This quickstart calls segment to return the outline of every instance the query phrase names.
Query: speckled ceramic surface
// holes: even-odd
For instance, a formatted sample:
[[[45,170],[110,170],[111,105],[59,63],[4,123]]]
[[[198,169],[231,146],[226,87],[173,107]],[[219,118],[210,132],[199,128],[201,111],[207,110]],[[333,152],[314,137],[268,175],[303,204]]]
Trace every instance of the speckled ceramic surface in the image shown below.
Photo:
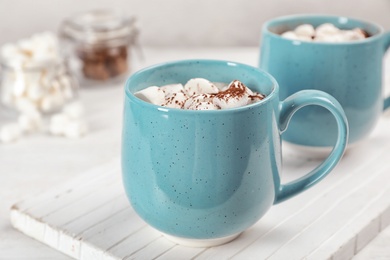
[[[191,60],[162,64],[139,71],[128,79],[125,89],[126,93],[124,111],[122,158],[122,168],[125,190],[134,209],[147,223],[169,236],[178,238],[206,240],[199,244],[206,245],[207,239],[219,239],[226,242],[226,238],[232,238],[258,221],[273,204],[292,197],[319,181],[335,166],[342,155],[347,141],[347,122],[340,106],[331,96],[318,91],[305,91],[297,94],[283,102],[279,101],[278,86],[274,79],[266,73],[250,66],[231,62],[203,60]],[[292,114],[301,107],[311,103],[321,105],[332,111],[338,122],[340,135],[337,145],[330,157],[312,173],[301,180],[291,184],[281,185],[279,176],[281,169],[280,133],[284,131]],[[133,93],[148,86],[155,85],[159,86],[174,83],[184,83],[194,77],[203,77],[215,82],[229,82],[237,78],[253,90],[263,93],[267,96],[263,101],[243,107],[225,110],[201,111],[173,109],[156,106],[136,98]]]
[[[300,90],[307,89],[315,89],[324,91],[335,97],[342,105],[348,118],[350,129],[350,143],[354,143],[368,135],[375,125],[384,107],[388,107],[390,102],[389,98],[384,102],[382,95],[382,59],[390,43],[390,33],[384,33],[382,28],[377,25],[354,19],[343,17],[311,15],[300,15],[277,18],[268,22],[263,26],[260,62],[260,67],[275,77],[280,86],[280,98],[283,99]],[[337,127],[331,114],[322,108],[316,107],[307,107],[298,112],[291,121],[289,129],[283,135],[283,139],[294,144],[310,146],[334,146],[337,134]],[[304,23],[308,23],[317,26],[324,23],[332,23],[339,28],[348,29],[359,27],[368,32],[371,36],[364,40],[345,43],[326,43],[294,41],[280,37],[278,34],[293,29],[297,26]]]

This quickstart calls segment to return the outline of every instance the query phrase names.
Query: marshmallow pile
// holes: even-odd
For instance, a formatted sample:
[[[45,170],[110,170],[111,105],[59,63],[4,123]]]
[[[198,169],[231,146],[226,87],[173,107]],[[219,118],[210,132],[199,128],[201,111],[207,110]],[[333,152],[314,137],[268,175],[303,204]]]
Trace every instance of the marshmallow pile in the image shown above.
[[[361,29],[357,28],[350,30],[342,30],[338,28],[332,24],[328,23],[324,23],[315,28],[309,24],[302,24],[297,27],[292,31],[287,31],[281,34],[282,37],[293,40],[309,41],[318,42],[331,42],[331,43],[355,41],[364,39],[368,37],[367,33]]]
[[[34,35],[27,39],[21,40],[15,43],[10,43],[3,45],[0,49],[0,58],[2,66],[1,93],[1,102],[5,105],[13,108],[23,113],[27,111],[36,110],[44,113],[59,110],[65,103],[74,98],[74,91],[77,83],[70,75],[60,56],[58,40],[56,36],[49,32]]]
[[[0,129],[0,142],[5,143],[10,143],[18,140],[23,135],[40,132],[44,132],[48,131],[51,135],[62,136],[73,139],[82,137],[87,133],[88,129],[86,121],[84,117],[85,114],[83,105],[78,100],[65,105],[60,113],[53,114],[46,125],[41,113],[36,110],[32,110],[26,113],[20,114],[16,123],[10,123],[3,125]]]
[[[181,84],[172,84],[159,87],[157,86],[151,86],[135,93],[135,96],[147,102],[164,107],[193,110],[213,110],[226,109],[240,107],[257,102],[264,99],[265,95],[255,92],[253,92],[241,82],[237,80],[233,80],[230,84],[227,85],[223,83],[213,83],[203,78],[195,78],[189,80],[184,86]]]
[[[0,142],[5,143],[13,142],[19,139],[22,135],[45,131],[48,130],[51,134],[64,136],[68,138],[77,138],[87,134],[87,126],[84,118],[84,109],[81,103],[75,100],[75,89],[77,84],[68,72],[59,52],[59,46],[57,37],[51,33],[47,32],[34,35],[27,39],[21,40],[15,43],[10,43],[3,45],[0,49],[0,59],[2,67],[2,73],[0,89],[1,93],[1,101],[5,106],[13,108],[20,113],[16,122],[6,124],[0,127]],[[44,115],[49,113],[52,115],[49,124],[45,125]],[[58,112],[56,115],[51,113]]]

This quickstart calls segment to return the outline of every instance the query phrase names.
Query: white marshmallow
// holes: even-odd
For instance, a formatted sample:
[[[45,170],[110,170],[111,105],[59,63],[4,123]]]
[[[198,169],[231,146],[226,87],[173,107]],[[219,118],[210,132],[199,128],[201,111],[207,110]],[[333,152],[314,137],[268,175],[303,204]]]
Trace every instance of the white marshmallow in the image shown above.
[[[239,98],[238,97],[228,98],[222,98],[214,97],[213,99],[213,103],[218,107],[221,109],[226,109],[244,106],[248,104],[250,100],[248,99],[250,98],[246,95],[243,96]]]
[[[0,54],[3,59],[11,59],[16,56],[20,55],[19,51],[16,45],[11,43],[6,43],[8,44],[4,44],[0,49]]]
[[[283,33],[280,35],[284,38],[292,40],[298,40],[298,36],[295,33],[291,31],[288,31]]]
[[[334,24],[329,23],[325,23],[320,25],[316,28],[316,35],[331,35],[338,34],[340,33],[340,29],[333,25]]]
[[[351,30],[347,31],[346,30],[343,34],[345,41],[353,41],[358,40],[365,39],[365,36],[361,29],[356,28],[356,29]]]
[[[59,85],[61,86],[61,90],[65,98],[66,99],[70,99],[74,97],[74,95],[72,87],[75,84],[73,83],[71,78],[65,75],[63,75],[58,78]]]
[[[31,82],[28,87],[26,91],[27,97],[31,100],[37,102],[45,95],[45,93],[41,86],[36,82]]]
[[[134,93],[135,96],[147,102],[157,105],[161,105],[165,103],[165,93],[159,87],[155,86],[151,86],[151,87],[146,88]]]
[[[223,92],[218,93],[218,94],[213,97],[213,103],[218,107],[222,109],[226,109],[244,106],[248,104],[249,104],[250,99],[249,98],[249,92],[247,87],[241,82],[237,80],[233,80],[229,85],[229,88]]]
[[[68,124],[67,125],[64,130],[64,136],[71,139],[79,138],[83,136],[87,133],[88,129],[86,122],[81,120],[75,120],[77,121],[72,121]]]
[[[309,36],[297,36],[297,40],[304,41],[312,41],[313,39]]]
[[[166,98],[171,96],[171,95],[175,93],[182,92],[184,91],[184,88],[182,84],[171,84],[160,87],[160,88],[165,94],[165,96]]]
[[[302,37],[302,35],[305,39],[314,37],[315,33],[315,31],[314,27],[310,24],[302,24],[295,28],[294,32],[298,37]]]
[[[49,94],[43,97],[43,98],[40,105],[41,110],[45,112],[50,112],[58,109],[63,106],[63,105],[65,101],[62,95],[58,92],[57,93],[51,94]]]
[[[313,40],[319,42],[323,42],[336,43],[343,42],[347,41],[342,34],[336,34],[332,35],[319,35]]]
[[[4,125],[0,130],[0,141],[3,143],[10,143],[15,141],[19,139],[21,135],[21,130],[18,124],[12,123],[11,123]]]
[[[185,102],[188,98],[188,96],[182,92],[176,92],[178,93],[173,93],[169,95],[171,96],[167,98],[165,103],[164,104],[165,107],[174,108],[181,108],[183,107]]]
[[[356,28],[352,30],[341,30],[332,24],[328,23],[320,24],[315,30],[312,25],[308,24],[303,24],[295,28],[294,31],[287,31],[280,36],[293,40],[309,41],[322,42],[328,42],[335,43],[352,41],[366,38],[365,32],[361,28]]]
[[[218,93],[219,89],[213,84],[209,81],[203,78],[193,78],[195,79],[191,79],[185,84],[184,89],[188,96],[189,95],[195,95],[207,93],[210,94],[214,93]]]
[[[212,96],[209,94],[197,94],[199,95],[194,95],[189,97],[185,102],[183,106],[184,110],[185,109],[195,110],[196,106],[201,103],[204,102],[212,102]]]
[[[23,111],[30,109],[25,107],[25,99],[28,99],[33,105],[26,106],[37,108],[41,111],[47,112],[51,112],[63,106],[65,100],[69,100],[75,96],[72,88],[75,84],[68,75],[64,64],[54,68],[49,68],[39,67],[49,62],[59,62],[61,57],[58,46],[58,40],[55,34],[48,32],[42,32],[21,40],[14,44],[5,44],[0,49],[0,55],[2,59],[7,65],[7,67],[28,69],[33,66],[35,70],[24,70],[16,72],[12,70],[5,70],[3,74],[2,85],[1,87],[3,91],[1,99],[7,101],[9,106],[15,106],[18,110]],[[22,97],[22,101],[17,100]]]
[[[18,110],[23,113],[28,113],[31,111],[36,111],[37,109],[37,104],[33,102],[29,99],[25,97],[17,97],[19,98],[15,99],[15,105]]]
[[[70,119],[66,114],[62,113],[58,113],[51,116],[49,124],[49,132],[54,135],[63,135],[65,131],[66,128],[70,122]]]
[[[227,89],[228,87],[228,85],[226,83],[222,82],[213,82],[213,84],[220,90],[218,91],[223,91]]]
[[[70,119],[79,119],[83,117],[85,113],[85,109],[83,105],[80,101],[76,101],[74,102],[73,102],[64,106],[63,111]]]
[[[136,93],[134,94],[145,99],[150,99],[155,98],[156,94],[159,91],[166,94],[165,99],[161,106],[172,108],[177,108],[193,110],[210,110],[232,108],[242,106],[256,102],[264,98],[263,95],[253,92],[238,80],[233,80],[226,88],[226,83],[218,83],[218,87],[204,78],[190,79],[184,87],[184,93],[180,84],[174,84],[163,86],[159,88],[155,86],[150,87]],[[151,98],[145,98],[145,95],[138,95],[144,93],[153,97]],[[200,94],[190,94],[193,93],[197,93],[200,92]],[[223,89],[221,92],[219,88]]]
[[[12,90],[13,94],[15,97],[19,97],[23,95],[26,89],[26,84],[24,76],[22,73],[16,73],[15,76],[15,80],[13,84],[13,88]]]
[[[42,123],[42,118],[41,114],[37,111],[32,112],[19,115],[18,119],[18,123],[22,131],[28,133],[39,131],[42,127],[43,121]]]
[[[191,110],[218,110],[218,107],[216,105],[209,101],[208,102],[202,101],[204,102],[195,103],[191,105],[188,109]]]

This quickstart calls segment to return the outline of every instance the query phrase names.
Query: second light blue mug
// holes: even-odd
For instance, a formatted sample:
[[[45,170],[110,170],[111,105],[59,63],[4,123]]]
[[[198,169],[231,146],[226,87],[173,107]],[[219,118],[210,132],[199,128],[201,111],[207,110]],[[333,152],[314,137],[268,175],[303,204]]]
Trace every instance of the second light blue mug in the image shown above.
[[[192,246],[213,246],[230,241],[259,220],[272,205],[288,199],[314,185],[328,174],[341,158],[347,143],[348,129],[345,115],[339,103],[329,95],[320,91],[310,90],[299,92],[280,102],[278,84],[270,74],[253,67],[233,62],[209,60],[186,60],[156,65],[134,73],[126,82],[122,143],[122,171],[125,190],[134,210],[149,224],[177,243]],[[298,180],[282,185],[280,179],[282,164],[280,134],[285,131],[291,118],[296,111],[307,105],[317,105],[327,108],[336,119],[338,127],[338,138],[333,152],[319,167]],[[159,86],[176,83],[185,84],[190,78],[205,78],[213,82],[229,82],[238,79],[253,90],[267,95],[264,100],[247,106],[223,110],[186,110],[157,106],[146,102],[136,97],[133,93],[150,86]]]
[[[348,119],[350,130],[349,143],[355,143],[368,135],[374,127],[383,110],[390,106],[390,98],[383,99],[382,78],[382,59],[390,44],[390,34],[385,32],[380,26],[364,21],[344,17],[320,15],[296,15],[276,18],[265,23],[262,30],[261,52],[258,66],[273,75],[280,85],[280,97],[283,99],[303,89],[315,89],[327,92],[336,98],[343,107]],[[337,136],[337,126],[331,113],[320,107],[308,107],[298,111],[290,123],[290,127],[282,136],[284,140],[299,146],[320,147],[334,146]],[[339,43],[308,42],[283,38],[279,35],[286,31],[292,30],[300,24],[310,24],[315,27],[324,23],[331,23],[342,29],[352,29],[358,27],[366,31],[370,36],[363,40]]]

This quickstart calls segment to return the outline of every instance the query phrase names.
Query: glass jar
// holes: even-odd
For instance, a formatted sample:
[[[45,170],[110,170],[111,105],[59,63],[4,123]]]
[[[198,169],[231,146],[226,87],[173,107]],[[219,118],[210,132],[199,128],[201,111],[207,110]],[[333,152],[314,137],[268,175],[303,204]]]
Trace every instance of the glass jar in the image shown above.
[[[62,109],[65,104],[76,99],[78,84],[74,77],[69,72],[65,63],[62,61],[55,60],[21,66],[16,66],[10,62],[2,60],[0,66],[1,67],[0,86],[1,104],[7,108],[12,108],[8,111],[13,111],[21,113],[28,113],[32,111],[36,111],[45,114],[56,112]]]
[[[129,73],[130,69],[130,49],[136,42],[138,31],[135,25],[135,18],[130,18],[108,10],[99,10],[82,13],[71,17],[63,22],[60,29],[60,35],[63,41],[66,50],[71,59],[71,66],[74,70],[84,85],[89,80],[103,82],[114,79],[121,78]]]

